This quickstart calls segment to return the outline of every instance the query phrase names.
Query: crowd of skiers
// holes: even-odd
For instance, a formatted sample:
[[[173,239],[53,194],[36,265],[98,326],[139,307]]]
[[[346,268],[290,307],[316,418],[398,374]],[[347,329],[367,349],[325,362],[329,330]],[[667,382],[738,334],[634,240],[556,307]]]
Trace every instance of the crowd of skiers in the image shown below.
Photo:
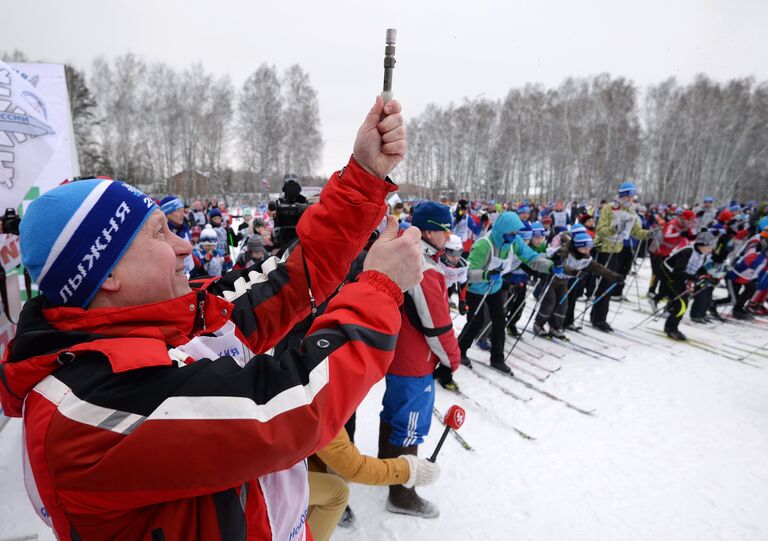
[[[690,319],[701,324],[720,317],[717,306],[731,302],[735,319],[765,314],[768,289],[768,207],[753,203],[718,206],[710,196],[691,208],[665,204],[640,205],[635,185],[622,182],[613,201],[592,205],[556,201],[545,205],[524,201],[500,204],[490,201],[397,202],[389,210],[401,233],[411,227],[419,229],[423,279],[404,293],[401,327],[394,348],[394,358],[386,373],[386,389],[382,403],[378,458],[363,456],[354,445],[354,416],[329,445],[310,459],[308,520],[317,539],[328,539],[337,523],[347,526],[356,520],[348,503],[347,481],[389,486],[387,510],[429,518],[440,515],[436,506],[418,495],[414,487],[435,481],[440,468],[417,457],[418,448],[430,430],[436,380],[447,390],[459,390],[452,376],[461,364],[473,368],[467,352],[475,344],[490,352],[490,366],[506,374],[512,371],[504,362],[506,337],[520,337],[523,308],[533,302],[532,333],[567,341],[566,331],[580,331],[582,323],[576,313],[577,299],[586,298],[592,327],[605,332],[614,331],[607,320],[611,301],[623,300],[625,281],[641,258],[649,257],[653,272],[647,297],[654,311],[662,301],[667,314],[664,332],[672,339],[686,340],[678,326],[691,301]],[[272,241],[278,204],[256,206],[256,217],[247,209],[238,224],[222,204],[209,204],[206,212],[196,200],[189,211],[178,197],[168,196],[157,203],[167,216],[169,229],[196,245],[185,268],[191,277],[219,276],[234,268],[261,271],[266,258],[292,250]],[[315,315],[295,327],[277,351],[300,344]],[[467,320],[458,336],[453,327],[452,308]],[[364,249],[345,280],[354,281],[362,268]],[[286,190],[301,189],[295,175],[286,175]],[[371,236],[366,248],[385,230],[386,218]],[[726,286],[726,295],[719,298],[713,292],[722,279]]]
[[[387,510],[427,518],[439,517],[438,507],[417,494],[416,487],[436,482],[441,468],[417,454],[432,425],[436,381],[446,389],[459,392],[453,374],[462,366],[474,368],[468,352],[474,344],[490,351],[489,366],[509,375],[504,343],[526,331],[564,341],[567,331],[578,331],[588,310],[592,327],[610,334],[610,301],[623,300],[625,283],[640,257],[650,256],[653,272],[648,298],[656,310],[667,309],[665,331],[671,339],[686,340],[678,325],[692,300],[692,321],[722,317],[717,308],[730,302],[735,319],[765,314],[768,291],[768,206],[751,203],[719,205],[709,197],[692,208],[639,204],[635,185],[624,181],[613,198],[594,206],[572,202],[426,201],[385,205],[386,197],[397,188],[386,176],[406,152],[400,104],[377,100],[358,134],[349,164],[330,178],[317,203],[303,199],[297,176],[285,175],[282,198],[235,217],[218,201],[186,203],[174,194],[155,201],[126,183],[98,178],[67,183],[32,202],[20,225],[22,258],[41,294],[25,303],[16,334],[0,365],[0,397],[5,415],[24,416],[25,477],[32,505],[61,539],[304,539],[308,523],[315,540],[329,539],[336,526],[354,523],[347,481],[388,486]],[[379,379],[385,378],[377,457],[364,456],[354,445],[357,406]],[[467,317],[459,334],[453,325],[459,314]],[[579,297],[587,300],[585,312],[575,314]],[[719,281],[726,283],[726,296],[716,294]],[[525,305],[534,305],[529,318],[521,318]]]
[[[649,257],[653,272],[647,297],[654,311],[666,310],[665,333],[674,340],[686,340],[678,326],[691,301],[691,321],[706,323],[710,317],[721,319],[717,307],[731,302],[735,319],[765,314],[768,291],[768,207],[754,203],[717,205],[711,196],[691,208],[680,205],[639,205],[636,185],[622,182],[613,200],[594,205],[556,201],[545,205],[524,201],[499,204],[493,201],[396,202],[389,210],[403,232],[413,226],[420,231],[423,277],[419,285],[405,291],[401,327],[387,374],[380,422],[378,459],[361,456],[354,446],[354,418],[330,446],[348,458],[335,464],[327,449],[315,457],[349,481],[390,485],[387,510],[429,518],[439,514],[435,505],[418,496],[412,483],[402,483],[402,469],[396,461],[408,458],[410,469],[430,473],[424,479],[432,481],[436,466],[416,458],[418,447],[430,430],[436,380],[447,390],[459,390],[452,376],[460,365],[473,366],[467,352],[475,344],[490,352],[490,366],[506,374],[512,371],[504,362],[506,337],[518,338],[528,324],[520,321],[526,303],[533,303],[531,333],[567,341],[566,331],[578,332],[588,310],[592,327],[608,333],[614,331],[607,320],[611,301],[623,301],[625,281],[642,258]],[[309,522],[320,532],[331,532],[341,513],[343,526],[355,519],[347,503],[346,483],[337,476],[326,477],[312,471],[309,491],[324,495],[315,499]],[[243,220],[235,239],[248,239],[240,254],[249,254],[253,238],[260,250],[275,222],[266,212],[265,219]],[[457,335],[450,310],[466,316],[466,323]],[[248,257],[246,264],[260,270],[264,256]],[[576,316],[576,307],[578,298],[587,299],[587,310]],[[727,293],[719,299],[713,292],[722,279]],[[355,280],[354,266],[346,280]],[[301,343],[302,331],[294,342]]]

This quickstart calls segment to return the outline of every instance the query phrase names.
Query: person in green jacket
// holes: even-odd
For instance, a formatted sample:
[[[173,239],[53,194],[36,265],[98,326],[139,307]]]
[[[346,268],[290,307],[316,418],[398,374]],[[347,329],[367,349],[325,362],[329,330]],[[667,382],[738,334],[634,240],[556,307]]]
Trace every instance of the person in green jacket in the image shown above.
[[[502,286],[502,275],[517,267],[522,262],[537,272],[549,273],[553,265],[551,260],[531,249],[516,233],[525,226],[517,213],[509,211],[502,213],[495,222],[490,232],[475,242],[468,257],[468,276],[467,301],[469,309],[467,322],[459,337],[462,364],[471,368],[471,362],[466,354],[483,326],[483,309],[477,310],[483,303],[487,306],[492,323],[491,342],[491,366],[505,373],[511,373],[510,369],[504,362],[505,324],[505,292]]]
[[[617,200],[613,203],[607,203],[601,208],[596,228],[596,232],[594,245],[597,251],[596,262],[614,272],[619,272],[622,263],[621,258],[621,253],[624,246],[624,241],[632,237],[638,240],[645,240],[649,238],[651,231],[643,229],[641,221],[635,209],[634,199],[637,193],[636,186],[630,182],[624,182],[619,187]],[[599,301],[594,304],[590,313],[591,322],[594,327],[604,332],[614,331],[606,319],[609,311],[610,296],[605,294],[612,282],[606,280],[600,280],[594,297]]]

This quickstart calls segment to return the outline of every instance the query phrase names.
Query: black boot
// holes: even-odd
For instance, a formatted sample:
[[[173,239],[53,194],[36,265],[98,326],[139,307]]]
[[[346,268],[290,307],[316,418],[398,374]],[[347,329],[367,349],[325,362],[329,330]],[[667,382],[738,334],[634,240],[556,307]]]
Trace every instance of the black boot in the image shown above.
[[[389,485],[389,495],[386,506],[387,510],[394,513],[410,515],[425,518],[435,518],[439,516],[439,510],[434,504],[420,497],[416,492],[414,487],[410,488],[406,488],[402,485]],[[390,446],[390,450],[392,454],[391,459],[402,455],[417,455],[418,446],[400,447]]]
[[[613,332],[611,325],[604,321],[593,321],[592,324],[595,328],[603,332]]]
[[[470,369],[473,369],[471,360],[467,357],[466,352],[461,352],[460,363],[462,365]]]
[[[665,324],[664,330],[668,337],[679,341],[683,341],[687,340],[686,336],[678,330],[678,323],[676,322],[671,324],[669,323]]]
[[[490,364],[491,367],[503,373],[511,375],[514,375],[509,367],[502,361],[494,361],[492,360]]]
[[[392,432],[392,425],[381,420],[380,421],[378,449],[378,459],[392,458],[391,444],[389,442]]]

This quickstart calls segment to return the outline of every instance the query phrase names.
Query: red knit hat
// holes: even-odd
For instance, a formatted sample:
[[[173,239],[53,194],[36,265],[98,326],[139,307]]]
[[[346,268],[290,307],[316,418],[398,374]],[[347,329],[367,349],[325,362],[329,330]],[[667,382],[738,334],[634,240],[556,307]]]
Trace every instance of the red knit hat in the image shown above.
[[[726,209],[724,209],[718,214],[717,218],[718,222],[725,223],[726,223],[733,219],[733,214],[730,210]]]
[[[695,215],[692,210],[687,209],[689,210],[685,210],[680,214],[680,218],[686,221],[690,221],[694,220],[695,216]]]

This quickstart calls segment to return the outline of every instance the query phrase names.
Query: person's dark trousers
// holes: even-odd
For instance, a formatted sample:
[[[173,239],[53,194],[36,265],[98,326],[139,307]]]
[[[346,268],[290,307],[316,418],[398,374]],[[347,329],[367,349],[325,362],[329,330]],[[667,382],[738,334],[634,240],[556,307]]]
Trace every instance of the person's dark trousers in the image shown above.
[[[666,310],[669,314],[666,320],[664,328],[665,332],[678,331],[679,323],[683,317],[686,311],[688,303],[688,294],[679,296],[686,291],[686,287],[684,283],[670,282],[664,277],[662,276],[659,287],[660,287],[659,297],[668,299]]]
[[[527,290],[527,284],[518,284],[511,286],[509,294],[513,296],[507,307],[506,320],[508,320],[507,327],[515,327],[517,323],[521,318],[524,307]]]
[[[740,284],[735,281],[730,281],[729,286],[735,299],[735,305],[734,303],[733,313],[742,315],[746,313],[745,308],[746,304],[753,296],[756,290],[756,280],[752,280],[746,284]]]
[[[626,279],[632,269],[632,267],[634,256],[634,248],[630,245],[625,245],[622,250],[617,256],[620,256],[618,261],[619,265],[617,272],[620,274]],[[623,294],[624,283],[619,284],[612,290],[611,295],[615,296],[619,296]]]
[[[477,340],[485,340],[489,339],[491,335],[492,329],[488,324],[490,322],[488,310],[487,306],[483,306],[483,307],[477,317],[482,319],[481,329],[487,329],[482,334],[477,337]]]
[[[552,282],[540,304],[536,318],[536,322],[541,326],[549,322],[551,328],[559,330],[563,330],[565,315],[568,306],[564,303],[560,305],[559,301],[567,294],[568,285],[568,281],[558,278],[552,278]]]
[[[567,308],[564,324],[565,328],[578,322],[574,322],[575,316],[575,308],[577,299],[585,292],[585,284],[593,277],[592,272],[581,277],[568,295],[566,303],[567,303]],[[573,285],[573,281],[577,279],[575,278],[569,280],[569,288]]]
[[[596,299],[603,296],[591,309],[590,316],[592,323],[606,323],[608,313],[610,306],[610,295],[602,296],[611,285],[611,281],[604,279],[598,279],[597,289],[594,295]],[[615,272],[619,272],[619,266],[620,262],[618,261],[620,254],[614,254],[602,252],[597,252],[596,262]]]
[[[709,309],[712,304],[713,290],[713,286],[707,286],[701,290],[697,290],[696,295],[692,301],[690,316],[693,319],[698,319],[706,317]]]
[[[652,271],[652,275],[649,283],[649,287],[648,292],[654,294],[656,293],[659,282],[661,278],[661,267],[664,257],[652,254],[651,253],[650,258]]]
[[[492,322],[491,331],[491,362],[503,362],[504,358],[505,328],[505,319],[504,304],[506,296],[503,288],[497,292],[489,295],[484,299]],[[471,347],[473,342],[482,328],[484,317],[474,317],[474,313],[484,296],[467,291],[466,298],[469,310],[468,315],[469,319],[458,339],[460,349],[463,355]],[[482,309],[478,315],[482,314]]]

